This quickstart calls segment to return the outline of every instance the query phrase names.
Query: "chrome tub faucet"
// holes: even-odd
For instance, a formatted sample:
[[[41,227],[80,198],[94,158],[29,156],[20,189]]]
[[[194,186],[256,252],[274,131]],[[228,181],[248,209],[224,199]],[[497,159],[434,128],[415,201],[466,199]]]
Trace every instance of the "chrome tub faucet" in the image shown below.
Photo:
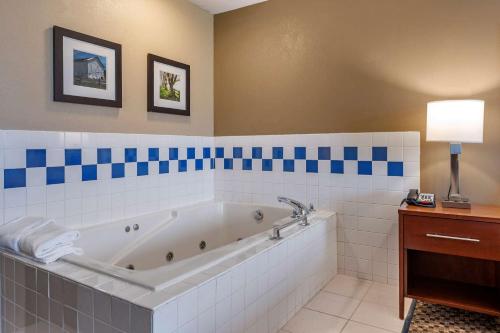
[[[277,198],[279,202],[289,204],[293,209],[292,220],[286,223],[273,225],[273,234],[269,239],[276,240],[281,239],[280,231],[283,229],[296,223],[303,226],[309,226],[308,217],[312,209],[312,205],[310,209],[304,204],[296,200],[280,196]]]

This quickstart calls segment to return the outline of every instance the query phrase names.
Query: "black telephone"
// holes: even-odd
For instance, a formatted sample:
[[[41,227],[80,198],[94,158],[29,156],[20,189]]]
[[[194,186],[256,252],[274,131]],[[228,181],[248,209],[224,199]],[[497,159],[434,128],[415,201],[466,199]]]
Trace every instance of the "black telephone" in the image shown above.
[[[432,208],[436,207],[435,198],[434,194],[424,193],[419,193],[418,189],[410,189],[410,190],[407,196],[401,203],[402,205],[405,201],[408,205],[412,205],[424,207],[428,207]]]

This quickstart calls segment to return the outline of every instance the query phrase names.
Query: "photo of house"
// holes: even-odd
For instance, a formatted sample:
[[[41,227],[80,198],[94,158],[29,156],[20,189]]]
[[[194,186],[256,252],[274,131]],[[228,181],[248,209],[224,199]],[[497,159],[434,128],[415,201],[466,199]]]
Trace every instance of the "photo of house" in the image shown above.
[[[106,90],[106,57],[90,53],[77,50],[73,50],[74,77],[74,85],[75,85]]]

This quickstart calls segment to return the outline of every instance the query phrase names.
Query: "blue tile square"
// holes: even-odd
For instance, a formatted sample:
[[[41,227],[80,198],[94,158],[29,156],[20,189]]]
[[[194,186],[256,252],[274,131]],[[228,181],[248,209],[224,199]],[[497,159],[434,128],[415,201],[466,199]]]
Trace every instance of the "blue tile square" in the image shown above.
[[[46,150],[44,149],[27,149],[26,152],[26,168],[42,167],[46,167]]]
[[[387,147],[372,147],[372,160],[375,161],[387,161]]]
[[[252,147],[252,159],[262,159],[262,147]]]
[[[242,147],[233,147],[233,158],[237,158],[239,159],[243,157],[243,151]]]
[[[193,147],[188,147],[187,150],[187,159],[195,159],[195,148]]]
[[[148,161],[159,161],[159,148],[149,148],[148,151]]]
[[[283,162],[283,171],[286,172],[294,172],[294,162],[296,162],[292,159],[284,159]]]
[[[83,165],[82,168],[82,181],[93,181],[97,180],[97,165]]]
[[[215,158],[211,158],[210,161],[210,169],[213,170],[215,169]]]
[[[204,147],[203,150],[203,158],[211,158],[211,149],[208,147]]]
[[[215,152],[216,158],[224,158],[224,148],[222,147],[216,147]]]
[[[113,163],[112,166],[112,178],[124,178],[125,176],[125,164],[123,163]]]
[[[82,163],[82,153],[81,149],[65,149],[65,165],[68,166],[81,165]]]
[[[272,150],[272,158],[275,159],[283,159],[284,157],[284,151],[283,147],[273,147]]]
[[[342,160],[332,160],[330,165],[331,173],[336,174],[343,174],[344,172],[344,161]]]
[[[262,159],[262,171],[272,171],[273,169],[273,160],[271,159]]]
[[[178,172],[187,172],[187,160],[179,160],[178,163]]]
[[[160,161],[159,164],[159,174],[165,174],[169,173],[169,161]]]
[[[357,160],[358,158],[358,148],[356,147],[344,147],[344,160]]]
[[[306,160],[306,172],[309,173],[318,173],[318,161],[316,160]]]
[[[331,147],[318,147],[318,159],[321,160],[330,160],[331,158]]]
[[[306,158],[306,147],[295,147],[294,150],[294,155],[296,160],[305,160]]]
[[[404,174],[404,169],[403,162],[388,162],[388,166],[387,173],[388,171],[388,176],[403,176]]]
[[[26,187],[26,169],[24,168],[20,168],[18,169],[5,169],[4,172],[4,188],[6,189],[13,188]]]
[[[125,148],[125,161],[126,163],[130,163],[137,162],[137,149],[135,148]]]
[[[169,148],[169,160],[178,160],[178,148]]]
[[[233,159],[229,158],[224,158],[224,169],[227,170],[232,170],[233,168]]]
[[[97,163],[100,164],[107,164],[111,163],[112,159],[112,152],[111,148],[98,148],[97,151]]]
[[[252,170],[252,159],[243,159],[242,164],[242,169],[245,170]]]
[[[148,175],[149,171],[149,163],[147,162],[138,162],[137,165],[137,176],[144,176]]]
[[[358,161],[358,175],[372,175],[372,162],[370,161]]]
[[[196,171],[200,171],[203,170],[203,159],[196,159],[195,162],[195,169]]]
[[[46,170],[46,185],[63,184],[65,181],[65,168],[63,167],[48,167]]]

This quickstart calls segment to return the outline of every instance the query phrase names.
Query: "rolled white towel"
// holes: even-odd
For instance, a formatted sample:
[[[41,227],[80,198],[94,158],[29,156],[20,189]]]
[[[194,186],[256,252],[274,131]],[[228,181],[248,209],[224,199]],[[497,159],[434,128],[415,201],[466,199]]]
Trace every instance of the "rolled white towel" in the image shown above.
[[[0,225],[0,247],[8,248],[16,252],[20,252],[19,244],[21,239],[54,221],[45,218],[39,217],[22,217],[13,220],[4,225]]]
[[[83,254],[83,250],[81,248],[77,248],[71,245],[66,245],[53,250],[54,251],[48,252],[47,252],[45,256],[40,258],[31,258],[37,261],[46,264],[52,263],[62,257],[70,254],[81,255]]]
[[[21,238],[19,242],[19,248],[24,254],[37,259],[41,259],[54,256],[54,254],[59,253],[59,249],[73,248],[73,242],[79,239],[80,233],[76,230],[69,229],[58,225],[52,221],[51,222],[37,229],[36,231]]]
[[[35,258],[27,255],[21,252],[15,253],[18,255],[22,257],[26,258],[45,264],[49,264],[57,260],[62,257],[70,254],[81,255],[83,254],[83,250],[81,248],[77,248],[72,246],[62,246],[61,248],[55,249],[42,258]]]

